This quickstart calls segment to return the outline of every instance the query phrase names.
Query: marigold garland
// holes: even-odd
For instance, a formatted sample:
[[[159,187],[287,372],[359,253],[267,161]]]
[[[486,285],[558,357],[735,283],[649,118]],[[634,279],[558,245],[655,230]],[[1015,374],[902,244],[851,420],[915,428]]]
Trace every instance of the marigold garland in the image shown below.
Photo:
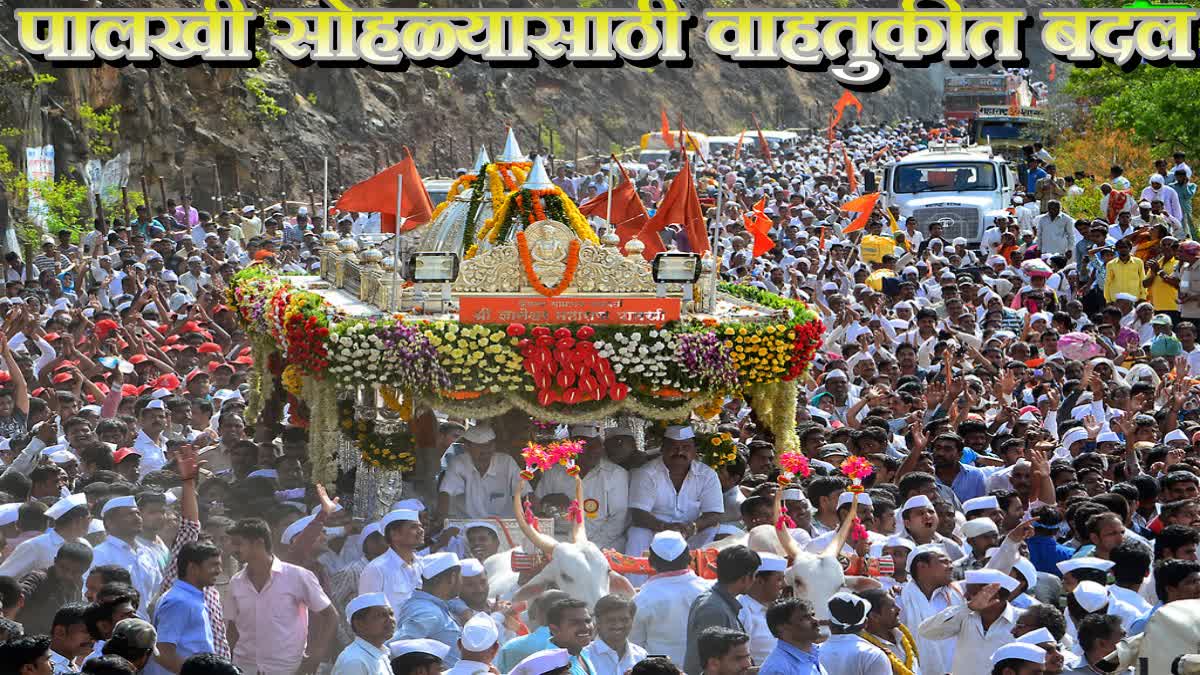
[[[541,281],[534,268],[527,240],[524,232],[518,232],[516,236],[519,255],[526,276],[535,290],[540,294],[547,297],[555,297],[563,293],[573,281],[578,266],[580,245],[579,241],[574,239],[570,243],[566,263],[566,268],[560,281],[554,287],[547,287]]]
[[[735,462],[738,456],[737,445],[730,433],[721,433],[705,434],[698,434],[696,442],[698,452],[703,463],[716,470],[723,466]]]
[[[893,671],[893,675],[912,675],[914,665],[919,661],[919,657],[915,642],[909,630],[901,623],[898,627],[901,637],[901,647],[904,652],[905,658],[902,663],[891,650],[887,648],[878,637],[866,631],[859,632],[859,637],[883,651],[890,663]]]
[[[416,468],[416,458],[413,453],[414,441],[412,434],[407,430],[386,434],[378,433],[375,420],[363,420],[355,418],[355,408],[353,400],[347,399],[337,401],[338,427],[358,447],[363,462],[369,465],[383,470],[409,472]]]

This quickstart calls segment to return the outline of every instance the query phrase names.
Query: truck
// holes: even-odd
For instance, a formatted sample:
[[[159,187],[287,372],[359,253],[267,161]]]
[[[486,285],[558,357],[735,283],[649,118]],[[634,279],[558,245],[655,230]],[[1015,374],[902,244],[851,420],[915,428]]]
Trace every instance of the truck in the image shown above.
[[[947,143],[909,154],[884,166],[881,189],[885,206],[897,206],[901,223],[910,216],[916,216],[919,231],[928,234],[930,224],[941,223],[945,239],[965,238],[970,246],[978,246],[986,229],[992,225],[997,215],[1005,215],[1017,181],[1016,169],[1002,156],[995,153],[990,146],[964,146]]]
[[[1045,142],[1048,129],[1043,109],[1027,106],[1014,109],[1008,106],[981,106],[976,116],[970,123],[969,137],[977,144],[989,146],[999,150],[1017,152],[1024,146],[1039,142]]]
[[[1032,91],[1024,79],[1017,75],[999,74],[963,74],[947,76],[944,82],[943,93],[943,114],[947,121],[970,121],[978,115],[981,107],[1018,105],[1018,107],[1031,105],[1033,101]]]

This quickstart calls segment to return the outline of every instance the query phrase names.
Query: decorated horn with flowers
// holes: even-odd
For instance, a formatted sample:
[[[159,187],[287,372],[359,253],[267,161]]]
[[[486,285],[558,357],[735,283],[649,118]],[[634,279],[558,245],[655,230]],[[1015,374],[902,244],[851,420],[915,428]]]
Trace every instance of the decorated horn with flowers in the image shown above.
[[[779,463],[782,470],[779,477],[779,481],[781,485],[785,485],[789,484],[798,476],[804,478],[808,478],[811,474],[811,468],[807,457],[799,451],[788,451],[781,454],[779,458]]]
[[[854,494],[853,502],[857,507],[858,495],[866,491],[861,481],[874,473],[873,465],[865,458],[858,456],[853,456],[846,459],[842,464],[840,468],[844,475],[852,479],[852,485],[847,489]],[[856,507],[852,512],[852,522],[848,537],[852,541],[864,541],[868,539],[868,532],[856,514]]]
[[[586,531],[582,506],[584,502],[582,481],[577,471],[574,476],[575,484],[575,499],[570,505],[568,513],[572,526],[572,541],[576,544],[583,544],[587,543]]]

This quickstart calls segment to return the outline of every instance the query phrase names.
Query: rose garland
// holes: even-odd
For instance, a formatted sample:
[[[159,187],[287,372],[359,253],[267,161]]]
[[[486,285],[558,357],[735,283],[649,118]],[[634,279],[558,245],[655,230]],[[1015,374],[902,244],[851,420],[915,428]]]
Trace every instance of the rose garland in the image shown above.
[[[807,478],[811,476],[811,468],[808,458],[799,451],[789,451],[781,453],[779,457],[779,462],[782,472],[779,477],[780,484],[789,484],[798,476],[803,478]]]
[[[574,238],[570,241],[567,257],[566,268],[560,281],[554,287],[547,287],[542,282],[534,269],[528,244],[525,234],[522,230],[516,234],[519,255],[526,276],[535,290],[540,294],[547,297],[556,297],[565,291],[574,280],[579,261],[580,242]]]
[[[389,471],[412,472],[416,467],[416,458],[414,454],[415,443],[412,433],[406,428],[402,431],[385,434],[378,432],[375,419],[355,419],[355,405],[352,399],[337,401],[338,427],[359,450],[363,462],[370,466]]]

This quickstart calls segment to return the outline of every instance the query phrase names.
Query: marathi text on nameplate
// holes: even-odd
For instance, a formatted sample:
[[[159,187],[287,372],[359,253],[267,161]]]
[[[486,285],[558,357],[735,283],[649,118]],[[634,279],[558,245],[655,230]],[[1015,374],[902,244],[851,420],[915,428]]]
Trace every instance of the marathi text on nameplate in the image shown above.
[[[682,301],[678,298],[592,296],[562,298],[497,295],[474,295],[460,297],[460,321],[465,324],[508,323],[569,324],[622,324],[659,325],[680,319]]]

